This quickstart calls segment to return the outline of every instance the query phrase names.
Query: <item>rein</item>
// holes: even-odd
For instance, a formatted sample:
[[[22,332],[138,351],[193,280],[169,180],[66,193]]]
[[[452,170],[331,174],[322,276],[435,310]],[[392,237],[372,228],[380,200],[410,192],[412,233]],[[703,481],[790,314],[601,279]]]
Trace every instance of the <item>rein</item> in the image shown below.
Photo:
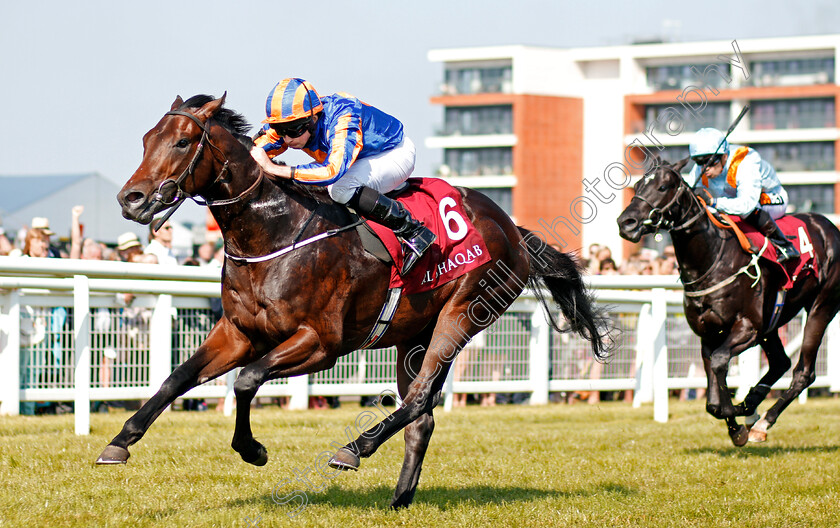
[[[225,257],[236,262],[257,263],[267,261],[278,257],[305,246],[320,240],[331,237],[348,230],[353,229],[362,224],[365,220],[361,219],[354,223],[327,231],[314,236],[299,242],[297,240],[291,245],[269,254],[255,257],[247,257],[232,255],[225,250],[224,253]]]
[[[685,297],[701,297],[718,290],[732,283],[739,275],[744,274],[754,280],[750,287],[755,287],[761,277],[761,270],[759,266],[759,260],[768,246],[768,240],[766,237],[764,243],[761,249],[757,254],[753,254],[749,263],[745,265],[732,275],[711,287],[702,290],[692,291],[684,291]],[[750,267],[755,269],[754,276],[749,273]],[[700,279],[692,282],[693,283],[699,282]],[[684,283],[685,286],[690,283]]]
[[[202,130],[202,134],[193,157],[184,171],[175,179],[165,179],[159,186],[153,200],[162,203],[170,208],[157,225],[157,229],[162,226],[184,201],[184,197],[191,199],[200,205],[213,206],[219,206],[230,205],[238,202],[260,186],[264,179],[264,175],[262,169],[254,182],[246,189],[233,198],[214,200],[203,198],[201,199],[184,191],[181,185],[188,176],[193,176],[206,144],[219,153],[224,160],[224,166],[209,187],[217,184],[229,171],[229,161],[222,150],[215,145],[210,139],[210,128],[193,114],[185,111],[172,110],[164,115],[182,116],[189,118]],[[346,226],[326,231],[302,241],[298,241],[316,213],[314,209],[312,213],[295,238],[292,245],[266,255],[258,256],[246,256],[232,255],[225,250],[224,254],[226,258],[236,262],[257,263],[270,260],[320,240],[334,236],[363,224],[363,219]],[[175,193],[171,201],[165,201],[163,191],[166,184],[175,185]]]
[[[752,254],[750,262],[722,281],[708,288],[695,291],[684,291],[685,297],[702,297],[725,287],[734,282],[739,275],[744,274],[754,280],[750,287],[755,287],[761,277],[761,270],[759,266],[759,260],[767,248],[768,243],[766,237],[764,244],[758,254]],[[695,201],[700,207],[700,212],[678,227],[672,227],[671,231],[684,229],[705,215],[709,218],[711,223],[722,230],[733,230],[740,243],[744,248],[744,234],[733,227],[735,223],[725,216],[730,225],[726,225],[718,220],[707,207],[703,199],[691,193]],[[721,243],[712,264],[701,276],[694,280],[686,282],[681,278],[684,288],[699,283],[709,276],[719,263],[726,243]],[[754,268],[754,274],[750,274],[750,268]],[[681,190],[685,187],[681,186]]]
[[[672,229],[673,221],[665,219],[669,208],[674,205],[681,196],[683,192],[684,187],[680,186],[678,190],[669,202],[660,208],[656,207],[645,198],[637,194],[633,195],[633,199],[637,199],[648,205],[651,209],[646,220],[641,223],[652,226],[655,231],[662,229],[668,230]]]
[[[689,227],[698,220],[705,214],[705,204],[696,196],[689,192],[689,195],[693,197],[696,204],[699,199],[700,210],[697,214],[679,225],[674,226],[674,221],[666,218],[670,208],[676,203],[688,187],[683,183],[679,187],[673,198],[666,204],[660,208],[657,208],[646,199],[637,194],[632,197],[638,199],[647,205],[651,208],[647,219],[642,222],[645,225],[651,225],[655,231],[662,229],[670,231],[675,231],[683,230]],[[654,214],[659,215],[656,219]]]
[[[637,194],[632,198],[638,199],[650,207],[648,218],[641,223],[652,227],[656,231],[663,229],[670,231],[681,231],[688,228],[704,216],[708,215],[712,224],[722,229],[733,229],[719,221],[711,214],[702,199],[693,194],[685,181],[680,177],[681,184],[673,197],[663,207],[656,207],[648,200]],[[767,247],[767,239],[758,254],[753,254],[749,263],[745,265],[732,275],[711,287],[695,291],[684,291],[685,297],[700,297],[721,289],[735,281],[739,275],[744,274],[753,279],[752,288],[757,284],[761,276],[761,272],[758,262]],[[699,212],[678,225],[674,225],[674,221],[668,218],[671,209],[686,191],[700,208]],[[685,281],[680,273],[680,279],[685,287],[700,283],[714,271],[721,259],[725,246],[722,242],[710,267],[698,278],[690,281]],[[754,269],[754,273],[750,274],[750,269]]]

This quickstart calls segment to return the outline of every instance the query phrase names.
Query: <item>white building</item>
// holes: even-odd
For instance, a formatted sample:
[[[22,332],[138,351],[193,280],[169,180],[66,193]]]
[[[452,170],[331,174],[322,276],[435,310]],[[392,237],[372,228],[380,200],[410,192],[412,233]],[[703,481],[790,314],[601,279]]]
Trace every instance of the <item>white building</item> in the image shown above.
[[[524,226],[536,230],[568,251],[598,243],[610,246],[618,260],[639,249],[619,238],[615,220],[632,197],[631,180],[624,172],[640,175],[638,146],[661,149],[662,156],[673,161],[687,156],[687,146],[696,130],[709,125],[725,130],[748,102],[752,108],[729,138],[731,142],[751,145],[774,164],[796,210],[835,214],[840,206],[838,187],[838,52],[840,35],[562,49],[515,46],[431,50],[427,58],[444,64],[441,88],[431,101],[444,107],[444,124],[439,134],[426,140],[427,147],[444,149],[444,163],[439,173],[454,183],[484,190]]]

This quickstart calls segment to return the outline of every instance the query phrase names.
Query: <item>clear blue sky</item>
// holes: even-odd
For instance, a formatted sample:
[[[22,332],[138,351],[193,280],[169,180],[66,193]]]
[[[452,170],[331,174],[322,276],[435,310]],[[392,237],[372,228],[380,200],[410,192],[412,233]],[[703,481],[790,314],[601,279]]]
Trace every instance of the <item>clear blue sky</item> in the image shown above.
[[[101,1],[77,2],[3,0],[0,21],[0,174],[36,174],[96,171],[121,185],[132,173],[142,157],[141,137],[168,109],[176,95],[228,92],[228,106],[244,114],[254,125],[263,117],[264,101],[269,89],[282,77],[297,76],[309,79],[321,93],[346,91],[402,119],[419,148],[416,175],[427,175],[440,161],[440,152],[423,149],[423,141],[441,121],[441,112],[428,102],[442,76],[441,65],[427,62],[426,52],[435,48],[514,44],[567,47],[627,44],[633,40],[661,37],[685,41],[821,34],[840,32],[840,6],[836,0],[740,2],[699,0],[694,2],[616,1],[607,2],[458,0],[323,2],[244,2],[155,0],[136,2]]]

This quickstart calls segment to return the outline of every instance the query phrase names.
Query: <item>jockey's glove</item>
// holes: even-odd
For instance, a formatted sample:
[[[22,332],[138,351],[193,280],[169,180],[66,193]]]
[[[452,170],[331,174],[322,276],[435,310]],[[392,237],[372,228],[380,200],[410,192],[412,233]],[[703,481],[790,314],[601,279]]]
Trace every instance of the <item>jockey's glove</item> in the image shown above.
[[[694,194],[700,199],[708,206],[714,208],[716,204],[716,199],[711,194],[708,189],[703,187],[694,189]]]

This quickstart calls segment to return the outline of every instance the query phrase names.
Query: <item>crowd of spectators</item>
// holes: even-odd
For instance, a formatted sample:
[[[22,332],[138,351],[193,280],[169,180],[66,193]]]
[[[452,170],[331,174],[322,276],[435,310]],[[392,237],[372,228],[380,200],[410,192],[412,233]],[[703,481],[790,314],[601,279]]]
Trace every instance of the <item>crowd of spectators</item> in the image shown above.
[[[644,248],[637,252],[632,254],[625,260],[619,264],[613,258],[611,250],[608,246],[596,244],[590,244],[585,260],[588,274],[593,275],[679,275],[679,269],[672,244],[665,246],[661,252],[648,248]]]
[[[123,233],[112,246],[83,236],[83,225],[80,220],[85,209],[81,206],[74,206],[71,211],[72,218],[70,242],[52,244],[53,232],[46,217],[34,217],[30,226],[20,230],[12,241],[0,227],[0,255],[23,256],[38,258],[73,258],[89,260],[109,260],[140,263],[155,263],[168,266],[187,265],[220,267],[224,261],[220,243],[206,242],[196,247],[192,255],[179,259],[173,251],[173,227],[168,221],[156,231],[150,226],[146,246],[134,232]],[[592,243],[584,257],[588,275],[675,275],[679,273],[673,246],[665,246],[661,252],[646,247],[619,263],[615,260],[609,246]],[[138,325],[148,324],[146,309],[132,307],[134,294],[122,294],[123,316]],[[107,345],[104,350],[100,372],[100,385],[109,386],[117,353],[113,346]],[[468,356],[482,354],[477,340],[464,350],[454,368],[455,379],[461,379]],[[501,401],[519,402],[515,395],[486,394],[470,397],[470,401],[486,406]],[[596,392],[587,394],[577,393],[567,395],[562,399],[569,402],[580,400],[597,403],[600,395]],[[314,407],[339,406],[336,398],[314,398],[309,404]],[[203,400],[183,400],[184,410],[202,410],[208,408]],[[106,312],[94,315],[94,323],[105,328],[110,320]],[[220,300],[213,298],[211,307],[216,318],[221,316]],[[599,377],[599,364],[588,361],[593,379]],[[456,395],[455,406],[467,405],[467,395]],[[215,405],[219,411],[223,404],[221,400]],[[363,397],[362,406],[367,403]],[[494,373],[495,380],[499,373]]]

